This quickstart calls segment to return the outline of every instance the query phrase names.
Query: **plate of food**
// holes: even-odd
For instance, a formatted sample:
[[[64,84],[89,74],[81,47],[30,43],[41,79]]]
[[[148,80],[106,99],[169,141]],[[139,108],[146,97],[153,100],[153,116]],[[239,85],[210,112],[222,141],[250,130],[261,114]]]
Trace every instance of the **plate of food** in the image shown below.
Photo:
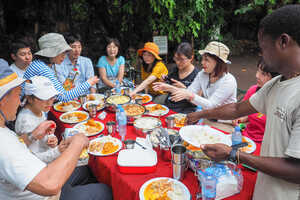
[[[87,112],[83,111],[70,111],[72,112],[67,112],[62,114],[59,118],[62,122],[67,123],[77,123],[85,121],[89,118],[89,114]]]
[[[246,153],[253,153],[256,149],[256,143],[251,139],[249,137],[243,136],[242,138],[242,142],[247,142],[248,144],[248,146],[244,147],[243,146],[240,150]]]
[[[62,112],[66,112],[78,110],[81,106],[81,104],[79,102],[75,101],[71,100],[73,101],[65,102],[59,102],[55,104],[53,105],[55,106],[53,106],[56,111]]]
[[[152,96],[148,94],[136,94],[134,97],[134,99],[142,99],[142,103],[144,104],[148,103],[152,101]]]
[[[146,109],[145,108],[144,106],[137,104],[128,104],[121,106],[123,107],[126,114],[126,116],[132,117],[135,116],[139,116],[144,114]]]
[[[109,136],[104,136],[100,138],[96,138],[90,141],[89,147],[88,149],[88,153],[97,156],[108,156],[114,154],[119,151],[122,147],[122,143],[119,139]]]
[[[102,94],[96,93],[92,94],[87,94],[87,101],[94,101],[95,100],[100,102],[104,102],[105,98],[106,97]]]
[[[199,148],[201,144],[209,144],[222,143],[226,144],[230,146],[231,144],[231,137],[219,131],[208,126],[196,125],[188,125],[190,126],[185,126],[180,129],[179,133],[182,139],[192,145]]]
[[[102,122],[93,120],[94,119],[90,119],[90,120],[77,124],[72,128],[76,129],[81,132],[85,133],[86,136],[93,136],[98,134],[102,132],[103,131],[105,126],[104,125]]]
[[[166,115],[169,111],[168,107],[165,106],[160,104],[149,104],[145,106],[146,110],[148,111],[147,115],[156,116],[161,116]]]
[[[84,160],[89,158],[89,156],[86,148],[84,148],[81,153],[79,159],[80,160]]]
[[[180,128],[184,126],[185,125],[186,115],[187,114],[178,113],[176,114],[169,115],[169,116],[174,117],[174,123],[175,127]]]
[[[191,199],[191,196],[189,191],[185,185],[181,182],[177,180],[171,178],[165,177],[157,177],[159,178],[154,178],[149,180],[142,185],[139,191],[139,196],[140,200],[164,199],[173,200],[187,200]]]
[[[109,104],[118,105],[122,105],[130,102],[131,98],[129,96],[123,95],[112,95],[106,99],[106,102]]]
[[[105,103],[102,101],[94,100],[92,101],[87,101],[87,102],[83,104],[83,108],[88,111],[88,109],[89,105],[93,104],[97,105],[97,111],[99,111],[105,108]]]

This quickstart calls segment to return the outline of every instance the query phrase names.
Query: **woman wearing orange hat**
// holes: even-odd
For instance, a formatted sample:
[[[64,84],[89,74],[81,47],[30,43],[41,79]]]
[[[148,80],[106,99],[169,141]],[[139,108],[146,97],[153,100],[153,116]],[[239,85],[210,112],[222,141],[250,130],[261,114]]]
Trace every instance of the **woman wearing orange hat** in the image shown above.
[[[157,92],[152,89],[152,85],[155,81],[156,82],[163,78],[161,77],[168,74],[168,71],[165,65],[161,60],[162,60],[159,56],[159,48],[155,43],[151,42],[147,42],[146,44],[145,42],[144,48],[138,50],[138,55],[142,57],[143,61],[142,67],[141,70],[141,74],[143,82],[133,91],[130,94],[130,96],[134,96],[137,93],[147,88],[148,88],[150,93],[154,96],[157,96],[163,93],[159,92]]]

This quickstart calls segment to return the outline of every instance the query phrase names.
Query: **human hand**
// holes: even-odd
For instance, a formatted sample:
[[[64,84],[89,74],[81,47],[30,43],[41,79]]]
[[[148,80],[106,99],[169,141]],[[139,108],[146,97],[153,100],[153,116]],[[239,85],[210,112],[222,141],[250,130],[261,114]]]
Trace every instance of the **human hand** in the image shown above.
[[[43,138],[45,135],[49,134],[53,134],[55,132],[56,126],[55,122],[50,120],[45,120],[47,121],[42,122],[39,126],[32,131],[32,135],[35,139],[39,140]]]
[[[62,140],[58,146],[58,148],[60,152],[61,153],[62,153],[66,150],[69,145],[68,141],[67,143],[66,140]]]
[[[83,148],[87,148],[89,145],[89,140],[87,136],[86,137],[84,133],[79,133],[67,139],[66,141],[67,143],[69,139],[71,144],[72,143],[73,143],[77,145],[81,146],[81,151]]]
[[[190,99],[190,98],[193,94],[194,93],[187,91],[189,90],[183,89],[180,89],[176,90],[176,91],[172,93],[171,100],[175,102],[176,102],[186,99]]]
[[[49,135],[48,136],[47,145],[51,147],[52,148],[56,147],[58,143],[58,140],[56,136],[51,134]]]
[[[153,87],[152,87],[154,91],[167,91],[170,87],[170,85],[166,83],[162,82],[154,82],[153,85]]]
[[[133,98],[134,98],[134,97],[136,94],[135,89],[133,92],[132,90],[129,94],[130,97]]]
[[[220,161],[227,160],[229,158],[230,154],[230,153],[232,149],[230,146],[220,143],[215,143],[217,144],[209,144],[201,145],[200,147],[205,154],[210,158],[215,161],[219,162]]]
[[[92,76],[94,77],[90,77],[87,81],[90,85],[94,85],[99,82],[99,78],[96,76]]]
[[[172,78],[171,81],[173,82],[172,85],[179,88],[186,88],[186,86],[181,82]]]
[[[196,124],[200,119],[199,115],[198,117],[199,113],[200,112],[191,112],[193,113],[188,113],[186,119],[185,123],[189,125]]]
[[[237,119],[233,120],[232,121],[232,125],[234,126],[238,126],[239,123],[244,123],[248,121],[248,116],[244,116],[246,117],[241,117]]]

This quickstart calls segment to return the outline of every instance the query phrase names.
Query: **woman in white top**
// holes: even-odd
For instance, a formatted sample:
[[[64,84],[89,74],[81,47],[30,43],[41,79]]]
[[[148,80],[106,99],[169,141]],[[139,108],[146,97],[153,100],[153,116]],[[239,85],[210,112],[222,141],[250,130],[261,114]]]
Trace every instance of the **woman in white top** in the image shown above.
[[[41,76],[35,76],[25,82],[24,90],[26,99],[26,103],[19,113],[17,117],[15,126],[15,130],[17,134],[22,135],[27,134],[27,137],[30,138],[30,134],[38,125],[47,120],[46,114],[50,109],[53,104],[55,97],[58,93],[54,87],[52,82],[48,78]],[[39,140],[33,140],[29,146],[29,149],[41,160],[47,163],[51,162],[57,158],[63,150],[63,145],[57,146],[58,141],[55,135],[47,135]]]
[[[231,64],[229,60],[227,60],[229,54],[229,50],[227,46],[219,42],[213,41],[206,46],[204,50],[200,50],[199,52],[202,56],[202,60],[201,62],[203,69],[198,74],[192,83],[187,89],[179,88],[167,84],[162,82],[155,83],[154,90],[161,90],[170,92],[172,95],[171,99],[174,101],[180,101],[186,99],[197,105],[201,105],[203,109],[209,109],[217,107],[226,104],[236,102],[236,97],[237,85],[236,80],[233,75],[228,72],[228,68],[227,64]]]

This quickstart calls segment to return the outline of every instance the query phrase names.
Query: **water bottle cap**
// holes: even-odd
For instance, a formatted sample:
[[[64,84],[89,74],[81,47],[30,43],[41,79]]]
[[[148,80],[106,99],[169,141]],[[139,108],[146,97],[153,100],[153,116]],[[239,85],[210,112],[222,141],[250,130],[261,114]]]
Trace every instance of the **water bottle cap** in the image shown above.
[[[235,126],[235,131],[241,131],[241,130],[239,126]]]
[[[201,105],[197,105],[197,110],[202,110],[203,109]]]
[[[119,108],[120,112],[124,112],[124,109],[121,105]]]

